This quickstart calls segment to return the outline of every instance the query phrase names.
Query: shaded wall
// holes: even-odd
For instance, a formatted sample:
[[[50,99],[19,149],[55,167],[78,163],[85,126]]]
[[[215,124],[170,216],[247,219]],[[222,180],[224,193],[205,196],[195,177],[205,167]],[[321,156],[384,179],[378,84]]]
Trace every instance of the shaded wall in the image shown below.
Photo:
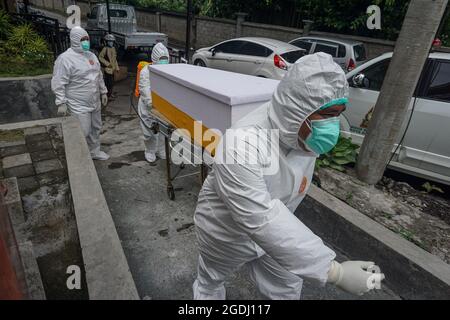
[[[55,97],[51,89],[51,79],[52,75],[40,75],[42,76],[26,77],[0,78],[0,124],[42,119],[55,117],[57,113],[57,108],[55,104]]]

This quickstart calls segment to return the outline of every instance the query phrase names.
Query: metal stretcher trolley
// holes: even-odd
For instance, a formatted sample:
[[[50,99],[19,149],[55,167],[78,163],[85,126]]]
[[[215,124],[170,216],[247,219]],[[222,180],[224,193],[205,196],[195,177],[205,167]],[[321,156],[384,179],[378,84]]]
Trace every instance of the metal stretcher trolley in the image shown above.
[[[279,81],[185,64],[170,64],[166,65],[149,65],[153,107],[151,112],[155,120],[152,130],[164,135],[165,139],[167,174],[167,194],[172,201],[175,197],[174,189],[172,182],[176,179],[197,174],[198,172],[183,175],[179,175],[186,164],[200,167],[200,174],[202,181],[206,178],[208,167],[206,163],[211,163],[214,146],[221,140],[221,135],[237,121],[245,115],[269,101]],[[174,165],[171,155],[176,155],[179,159],[182,152],[182,163],[178,163],[178,169],[173,175],[172,170]]]
[[[173,149],[173,145],[177,143],[176,141],[172,141],[172,133],[177,129],[175,125],[163,115],[153,108],[150,113],[154,119],[154,121],[151,128],[155,133],[158,132],[164,136],[166,159],[167,181],[167,193],[170,200],[175,200],[175,190],[172,183],[174,180],[196,175],[200,173],[201,183],[207,178],[208,166],[203,158],[199,161],[192,161],[186,157],[183,157],[183,162],[179,164],[177,169],[172,175],[172,170],[174,166],[172,162],[171,153]],[[201,171],[199,173],[198,171],[182,175],[179,175],[185,167],[185,165],[199,166]],[[199,148],[203,154],[204,149],[191,143],[190,149]],[[191,152],[194,156],[195,152]],[[201,163],[197,165],[196,163],[201,162]]]

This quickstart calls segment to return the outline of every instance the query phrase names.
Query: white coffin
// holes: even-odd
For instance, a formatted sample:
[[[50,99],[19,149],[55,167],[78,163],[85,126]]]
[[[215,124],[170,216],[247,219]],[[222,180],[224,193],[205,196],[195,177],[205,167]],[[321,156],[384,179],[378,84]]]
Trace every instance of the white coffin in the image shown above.
[[[203,127],[207,129],[218,129],[223,133],[238,120],[256,108],[269,101],[279,81],[213,69],[184,64],[170,64],[149,66],[153,104],[155,108],[179,128],[183,128],[192,131],[191,121],[202,121]]]

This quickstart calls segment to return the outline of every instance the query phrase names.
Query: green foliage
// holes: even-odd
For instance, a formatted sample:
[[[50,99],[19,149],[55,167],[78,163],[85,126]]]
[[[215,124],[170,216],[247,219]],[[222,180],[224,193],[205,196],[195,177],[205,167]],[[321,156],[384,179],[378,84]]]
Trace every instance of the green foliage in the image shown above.
[[[0,41],[5,40],[8,36],[11,30],[12,26],[8,15],[4,10],[0,10]]]
[[[397,233],[405,239],[411,242],[425,250],[429,251],[429,250],[425,244],[420,240],[415,237],[414,233],[408,230],[403,227],[401,227],[397,230]]]
[[[442,39],[442,45],[445,46],[450,47],[450,9],[448,9],[449,11],[446,18],[447,18],[446,22],[442,30],[440,36],[441,41]],[[450,4],[449,5],[450,7]]]
[[[338,142],[332,150],[327,153],[320,156],[316,161],[316,169],[323,167],[329,167],[339,171],[345,171],[344,165],[351,164],[355,163],[356,161],[358,145],[352,143],[351,138],[347,138],[340,136]]]
[[[38,63],[42,63],[47,64],[51,61],[52,55],[48,48],[46,41],[35,32],[29,24],[25,24],[13,28],[11,34],[6,43],[6,48],[10,54],[15,56],[17,60],[22,60],[33,64]]]
[[[53,60],[53,55],[44,39],[28,24],[23,24],[11,27],[5,39],[0,41],[0,75],[5,76],[36,75],[50,72]]]
[[[395,40],[400,30],[409,2],[409,0],[341,0],[337,1],[331,0],[298,0],[297,2],[303,17],[314,21],[313,28],[316,30],[352,34],[366,36],[371,36]],[[382,21],[381,30],[369,30],[366,25],[368,16],[366,12],[367,7],[374,4],[380,6]]]
[[[430,182],[427,182],[422,185],[422,186],[426,191],[428,193],[432,193],[430,192],[436,191],[443,194],[445,192],[442,189],[436,186],[431,184]]]

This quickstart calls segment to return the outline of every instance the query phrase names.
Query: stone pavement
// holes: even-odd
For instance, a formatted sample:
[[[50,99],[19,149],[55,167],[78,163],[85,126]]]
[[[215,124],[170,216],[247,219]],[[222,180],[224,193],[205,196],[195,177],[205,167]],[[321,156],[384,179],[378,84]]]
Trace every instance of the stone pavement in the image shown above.
[[[142,135],[137,116],[129,108],[130,81],[124,81],[115,86],[119,98],[110,103],[104,114],[104,123],[102,133],[102,148],[112,156],[107,162],[95,161],[97,172],[135,282],[141,299],[192,299],[191,287],[196,275],[197,251],[193,222],[193,216],[199,191],[201,187],[199,175],[175,181],[175,201],[169,201],[166,192],[166,177],[165,162],[159,160],[156,166],[151,166],[144,160]],[[226,282],[228,299],[262,299],[249,280],[247,270],[243,268]],[[360,298],[347,294],[331,285],[320,289],[310,281],[305,281],[302,299],[356,299]],[[399,299],[396,295],[384,286],[382,290],[377,290],[362,297],[362,299]],[[195,168],[186,167],[186,173],[193,172]],[[338,260],[347,259],[338,253]]]
[[[73,211],[72,197],[68,179],[67,166],[61,124],[50,124],[10,130],[0,130],[0,180],[17,183],[17,208],[11,217],[15,230],[15,236],[22,249],[27,266],[35,260],[39,268],[46,299],[88,299],[87,290],[67,290],[66,281],[66,267],[73,264],[83,266],[75,218]],[[44,298],[33,294],[32,298]],[[86,288],[83,277],[83,288]]]

